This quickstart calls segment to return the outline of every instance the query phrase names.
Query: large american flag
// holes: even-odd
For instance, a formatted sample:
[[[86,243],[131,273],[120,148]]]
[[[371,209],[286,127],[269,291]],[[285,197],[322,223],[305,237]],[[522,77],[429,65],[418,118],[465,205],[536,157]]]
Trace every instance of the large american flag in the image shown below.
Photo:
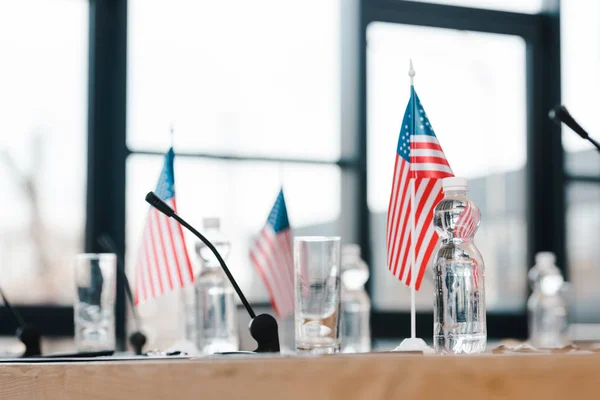
[[[414,267],[416,275],[415,290],[419,289],[426,268],[429,263],[438,240],[438,235],[435,231],[432,224],[434,208],[443,197],[441,186],[442,178],[454,176],[451,169],[413,86],[411,86],[411,96],[406,109],[401,128],[398,142],[392,189],[389,203],[387,221],[387,242],[388,268],[400,280],[410,287],[412,277],[411,264],[414,256]]]
[[[136,269],[136,286],[135,303],[139,304],[178,287],[184,287],[195,280],[187,250],[182,229],[178,222],[166,216],[151,206],[148,213],[138,254]],[[165,154],[165,162],[156,187],[155,194],[177,212],[174,187],[174,153],[172,148]]]
[[[270,296],[271,302],[276,314],[280,317],[284,317],[294,311],[294,288],[292,242],[292,236],[283,191],[280,191],[266,223],[250,252],[250,257],[265,285]]]

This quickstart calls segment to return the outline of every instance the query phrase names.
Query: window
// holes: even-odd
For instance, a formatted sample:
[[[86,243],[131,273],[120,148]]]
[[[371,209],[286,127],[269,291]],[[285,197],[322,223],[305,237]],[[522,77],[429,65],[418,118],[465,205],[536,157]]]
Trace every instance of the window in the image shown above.
[[[132,0],[129,5],[128,146],[133,150],[165,150],[170,145],[169,126],[174,123],[176,129],[175,146],[179,151],[254,156],[300,157],[336,161],[340,156],[339,102],[339,12],[336,0],[295,2],[264,0],[249,2],[241,0],[206,2],[169,1],[159,0]]]
[[[287,163],[281,166],[266,162],[244,161],[229,161],[184,157],[176,158],[175,167],[178,207],[178,212],[194,225],[201,228],[203,216],[222,216],[221,228],[233,243],[227,262],[249,300],[255,302],[269,302],[262,282],[250,261],[248,255],[254,239],[264,224],[277,195],[282,178],[290,222],[296,234],[308,233],[331,234],[339,233],[337,224],[340,214],[340,169],[334,165],[306,165]],[[128,265],[133,269],[137,249],[146,215],[146,207],[142,204],[145,194],[154,188],[164,161],[162,156],[132,155],[128,161],[127,217],[128,249]],[[194,250],[197,239],[189,234],[186,238],[191,261],[198,267]]]
[[[0,120],[0,184],[2,188],[0,216],[0,283],[13,303],[24,304],[72,304],[72,293],[64,288],[73,285],[70,270],[72,256],[83,250],[83,232],[85,217],[87,103],[88,1],[60,0],[11,0],[0,3],[0,51],[2,58],[0,69],[0,107],[3,111]]]
[[[597,283],[600,278],[600,266],[596,252],[599,243],[597,233],[600,228],[600,210],[597,206],[600,202],[600,188],[598,184],[574,183],[568,186],[567,196],[569,207],[567,213],[567,239],[570,291],[569,291],[573,314],[570,321],[580,323],[598,323],[600,320],[598,316],[597,307],[600,297]]]
[[[598,295],[597,282],[600,276],[600,265],[595,251],[600,243],[597,233],[600,222],[598,205],[600,201],[600,156],[593,146],[566,127],[563,127],[562,140],[566,155],[565,171],[569,180],[566,190],[567,196],[567,224],[566,228],[568,265],[568,278],[570,282],[570,299],[572,303],[571,323],[580,324],[597,324],[600,320],[597,313]],[[593,1],[571,2],[561,1],[562,83],[563,102],[577,121],[597,140],[600,136],[600,122],[595,105],[598,101],[600,57],[600,31],[598,27],[600,16],[600,3]],[[574,331],[576,335],[586,334],[579,324]]]
[[[129,270],[133,270],[146,210],[142,196],[155,186],[163,161],[162,155],[170,145],[169,126],[174,125],[175,175],[179,213],[196,226],[201,226],[203,217],[221,217],[223,231],[234,244],[227,262],[242,289],[254,304],[269,303],[267,292],[249,259],[248,252],[253,240],[263,227],[281,184],[284,188],[290,221],[296,234],[340,234],[342,173],[345,167],[339,160],[341,156],[339,60],[339,5],[337,0],[313,0],[302,2],[282,2],[277,0],[204,2],[131,0],[129,4],[127,145],[132,153],[127,162],[127,262]],[[155,319],[175,321],[179,296],[175,294],[165,296],[156,304],[143,305],[140,310],[149,325]],[[185,233],[192,262],[198,264],[193,250],[196,239]],[[177,339],[177,329],[164,328],[159,336]]]
[[[469,179],[469,194],[482,210],[482,224],[475,240],[486,261],[486,294],[488,310],[512,311],[524,309],[527,291],[526,286],[527,252],[525,206],[526,119],[525,88],[525,41],[515,36],[375,22],[367,27],[367,82],[368,190],[369,208],[371,212],[374,286],[374,306],[387,310],[410,309],[409,289],[386,271],[385,226],[399,126],[409,97],[408,56],[412,57],[416,71],[415,86],[455,174]],[[417,294],[417,306],[423,310],[431,310],[432,281],[428,279]]]
[[[569,111],[585,129],[593,135],[600,135],[600,120],[597,115],[596,105],[598,101],[598,93],[600,89],[600,77],[597,72],[600,68],[600,30],[598,26],[600,11],[600,3],[593,1],[570,2],[562,0],[561,7],[562,94],[563,100]],[[600,172],[600,158],[590,150],[593,146],[565,127],[562,136],[563,144],[566,151],[577,155],[567,155],[566,164],[566,171],[571,174],[596,175]]]

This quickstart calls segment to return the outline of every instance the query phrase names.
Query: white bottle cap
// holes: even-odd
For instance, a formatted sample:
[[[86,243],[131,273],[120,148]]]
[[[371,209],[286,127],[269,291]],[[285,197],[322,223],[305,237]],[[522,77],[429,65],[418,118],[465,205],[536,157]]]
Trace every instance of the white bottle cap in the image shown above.
[[[535,257],[535,261],[537,265],[554,265],[556,261],[555,253],[551,252],[538,252]]]
[[[203,228],[206,229],[219,229],[220,227],[220,219],[217,217],[207,217],[203,219]]]
[[[444,191],[444,192],[450,190],[467,190],[468,186],[466,178],[458,177],[447,177],[449,178],[444,178],[442,181],[442,187]]]

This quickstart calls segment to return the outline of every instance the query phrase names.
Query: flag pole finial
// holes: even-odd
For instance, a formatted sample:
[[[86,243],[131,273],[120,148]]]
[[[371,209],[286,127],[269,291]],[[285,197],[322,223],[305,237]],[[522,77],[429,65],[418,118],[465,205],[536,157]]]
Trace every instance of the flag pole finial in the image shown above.
[[[410,59],[409,64],[409,70],[408,74],[410,78],[411,87],[414,83],[414,76],[416,75],[413,64],[412,59]]]
[[[170,135],[170,144],[171,148],[173,148],[174,142],[174,124],[172,121],[170,124],[170,131],[169,129]]]

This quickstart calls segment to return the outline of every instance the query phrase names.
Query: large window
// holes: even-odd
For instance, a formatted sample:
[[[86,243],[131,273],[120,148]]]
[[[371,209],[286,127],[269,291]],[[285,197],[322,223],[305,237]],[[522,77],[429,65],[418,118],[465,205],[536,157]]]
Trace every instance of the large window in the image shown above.
[[[264,224],[281,185],[284,189],[290,221],[296,234],[341,234],[338,223],[341,215],[341,157],[339,58],[339,5],[337,0],[315,0],[300,2],[234,0],[211,2],[129,0],[127,144],[132,153],[127,162],[127,266],[132,273],[145,215],[144,194],[155,186],[163,161],[162,155],[170,145],[170,126],[174,127],[175,178],[179,212],[193,224],[201,227],[203,217],[220,216],[223,231],[234,243],[227,263],[246,294],[253,303],[268,303],[268,295],[248,256],[250,246]],[[177,319],[178,294],[173,294],[140,308],[147,321]],[[198,267],[194,249],[195,239],[190,234],[187,239],[192,262]],[[178,335],[176,328],[161,331],[162,337]],[[344,215],[347,220],[356,216]]]
[[[0,283],[13,303],[30,305],[49,304],[72,304],[72,294],[69,289],[72,284],[70,263],[73,255],[83,250],[83,232],[85,217],[85,195],[87,108],[88,4],[86,0],[9,0],[0,2],[0,182],[1,191],[0,226]]]
[[[268,307],[268,295],[247,256],[252,240],[262,227],[280,186],[284,187],[291,224],[297,234],[336,234],[361,245],[371,270],[373,336],[398,338],[408,333],[408,290],[388,272],[385,263],[385,218],[398,130],[408,95],[407,61],[412,56],[417,70],[416,87],[455,173],[469,178],[472,198],[483,209],[483,223],[476,239],[485,257],[490,336],[525,336],[526,271],[536,251],[553,250],[565,261],[564,236],[567,221],[570,276],[578,289],[576,317],[587,322],[595,299],[585,284],[596,275],[592,240],[577,240],[575,234],[593,214],[600,160],[573,136],[564,135],[569,202],[565,212],[562,149],[557,130],[547,119],[548,109],[560,101],[561,66],[557,34],[562,31],[562,89],[568,106],[593,134],[596,121],[593,107],[597,83],[595,52],[597,5],[591,0],[576,6],[563,2],[562,26],[558,26],[558,9],[547,7],[556,2],[455,0],[407,1],[367,0],[249,1],[121,0],[112,1],[58,0],[7,0],[0,5],[0,108],[6,111],[0,120],[0,180],[4,207],[0,212],[0,283],[18,304],[54,304],[63,314],[61,335],[70,332],[69,262],[74,252],[101,250],[96,239],[107,232],[125,254],[127,268],[132,273],[147,208],[142,197],[155,186],[165,153],[172,143],[176,152],[175,175],[180,213],[199,227],[203,217],[218,216],[233,245],[228,264],[253,303]],[[177,292],[141,307],[146,322],[159,328],[150,333],[151,346],[162,347],[180,335],[177,311],[181,294]],[[417,299],[422,337],[430,334],[430,284],[427,280]],[[125,339],[124,283],[118,280],[117,335]],[[53,326],[57,318],[38,308],[38,315]],[[186,237],[195,267],[194,238]]]
[[[526,158],[525,42],[522,38],[514,36],[375,22],[367,27],[367,86],[368,186],[369,208],[371,212],[374,286],[373,297],[376,306],[387,310],[410,309],[409,289],[390,275],[386,268],[385,226],[399,126],[409,95],[407,68],[410,54],[416,69],[415,86],[455,174],[470,180],[470,196],[482,210],[483,222],[476,240],[486,262],[486,297],[488,310],[519,310],[524,308],[527,293],[525,277],[527,266],[524,169]],[[431,310],[432,276],[427,272],[425,282],[417,297],[418,309]]]
[[[597,232],[600,225],[600,156],[590,143],[584,140],[566,127],[561,135],[566,155],[565,172],[569,180],[567,188],[567,223],[566,227],[569,280],[571,284],[570,297],[572,304],[572,322],[578,324],[598,324],[600,320],[597,307],[599,295],[596,283],[600,277],[600,265],[596,251],[600,243]],[[598,94],[600,87],[600,35],[599,23],[600,19],[600,4],[596,1],[587,0],[578,2],[561,1],[562,80],[563,102],[581,125],[596,139],[600,138],[600,119],[597,112]],[[586,335],[584,328],[576,328],[573,333]]]

